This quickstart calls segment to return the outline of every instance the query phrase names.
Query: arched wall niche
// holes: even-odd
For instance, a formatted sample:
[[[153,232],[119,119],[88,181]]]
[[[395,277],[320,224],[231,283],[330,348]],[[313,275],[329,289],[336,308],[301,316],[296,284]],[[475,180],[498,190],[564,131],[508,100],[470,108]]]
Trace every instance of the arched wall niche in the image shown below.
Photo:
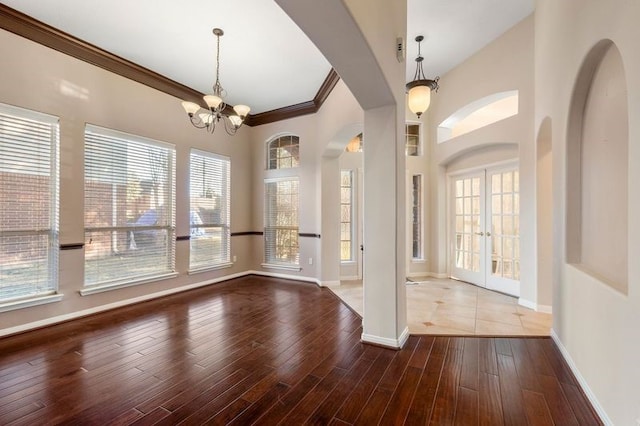
[[[624,67],[619,50],[611,40],[602,40],[594,46],[585,59],[576,80],[570,107],[567,131],[567,212],[566,255],[568,261],[605,284],[625,294],[628,290],[628,131],[629,124],[627,88]]]

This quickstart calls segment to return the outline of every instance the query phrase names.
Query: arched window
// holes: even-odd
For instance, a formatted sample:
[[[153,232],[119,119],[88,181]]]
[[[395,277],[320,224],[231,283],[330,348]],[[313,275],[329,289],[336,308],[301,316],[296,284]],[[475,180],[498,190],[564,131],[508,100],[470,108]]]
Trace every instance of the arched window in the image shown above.
[[[287,135],[276,138],[267,144],[267,169],[269,170],[298,167],[299,165],[299,136]]]

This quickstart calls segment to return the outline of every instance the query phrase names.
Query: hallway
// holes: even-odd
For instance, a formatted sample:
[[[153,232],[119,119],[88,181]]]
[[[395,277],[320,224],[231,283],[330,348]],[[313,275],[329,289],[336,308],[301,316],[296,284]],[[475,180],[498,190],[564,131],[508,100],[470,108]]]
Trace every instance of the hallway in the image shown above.
[[[492,336],[549,336],[552,319],[550,314],[534,311],[519,305],[516,298],[488,290],[466,283],[450,279],[416,278],[414,282],[407,282],[407,318],[409,331],[413,334],[463,335]],[[328,287],[358,314],[362,315],[363,310],[362,281],[343,281],[341,285]]]

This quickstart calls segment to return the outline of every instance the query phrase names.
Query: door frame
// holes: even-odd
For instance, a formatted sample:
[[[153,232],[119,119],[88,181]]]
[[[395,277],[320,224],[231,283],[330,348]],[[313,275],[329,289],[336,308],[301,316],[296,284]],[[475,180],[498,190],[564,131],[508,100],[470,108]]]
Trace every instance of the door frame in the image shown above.
[[[488,179],[486,179],[488,171],[506,170],[510,168],[514,168],[519,171],[520,167],[518,158],[513,158],[472,167],[446,172],[445,186],[446,202],[445,217],[447,274],[449,278],[453,278],[452,274],[455,252],[454,248],[453,233],[454,226],[453,221],[455,211],[453,189],[454,179],[468,175],[485,172],[485,179],[484,196],[485,200],[481,200],[481,204],[486,204]],[[489,267],[491,258],[490,254],[485,254],[486,265],[484,268],[485,272],[483,281],[484,285],[472,283],[481,287],[509,294],[518,297],[520,293],[520,281],[518,281],[518,287],[516,292],[505,292],[503,288],[499,286],[488,286],[488,276],[490,273]],[[483,213],[486,222],[486,217],[487,211],[486,206]],[[484,222],[484,228],[486,228],[488,224]]]

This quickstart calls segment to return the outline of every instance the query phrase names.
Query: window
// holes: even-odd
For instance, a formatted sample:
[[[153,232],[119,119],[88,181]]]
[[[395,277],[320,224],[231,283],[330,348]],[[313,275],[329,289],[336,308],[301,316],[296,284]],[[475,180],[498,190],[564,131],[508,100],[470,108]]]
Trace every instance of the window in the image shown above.
[[[267,170],[277,169],[299,167],[299,139],[297,136],[287,135],[275,139],[268,144],[267,161]]]
[[[517,90],[496,93],[477,100],[470,103],[460,109],[443,121],[437,128],[437,142],[442,143],[448,140],[492,124],[504,119],[514,116],[518,114],[519,93]]]
[[[363,152],[363,134],[361,133],[356,136],[350,140],[345,148],[345,152]]]
[[[422,175],[413,175],[412,178],[412,259],[423,259],[422,246]]]
[[[189,267],[193,270],[222,265],[230,263],[230,158],[192,149],[190,159],[190,260]]]
[[[353,261],[352,237],[353,233],[353,170],[342,170],[341,173],[341,234],[340,249],[341,261],[346,262]]]
[[[57,288],[58,248],[58,160],[59,141],[58,118],[22,109],[0,105],[0,302],[54,293]]]
[[[268,264],[299,265],[298,224],[298,198],[299,182],[297,178],[265,181],[265,229],[264,233],[265,243],[265,262]]]
[[[87,125],[85,136],[85,187],[84,191],[85,207],[85,286],[115,286],[159,277],[174,272],[175,256],[174,196],[175,192],[175,149],[170,145],[148,139]]]
[[[406,138],[405,149],[407,156],[416,156],[420,155],[420,124],[406,124],[406,129],[405,134]]]

